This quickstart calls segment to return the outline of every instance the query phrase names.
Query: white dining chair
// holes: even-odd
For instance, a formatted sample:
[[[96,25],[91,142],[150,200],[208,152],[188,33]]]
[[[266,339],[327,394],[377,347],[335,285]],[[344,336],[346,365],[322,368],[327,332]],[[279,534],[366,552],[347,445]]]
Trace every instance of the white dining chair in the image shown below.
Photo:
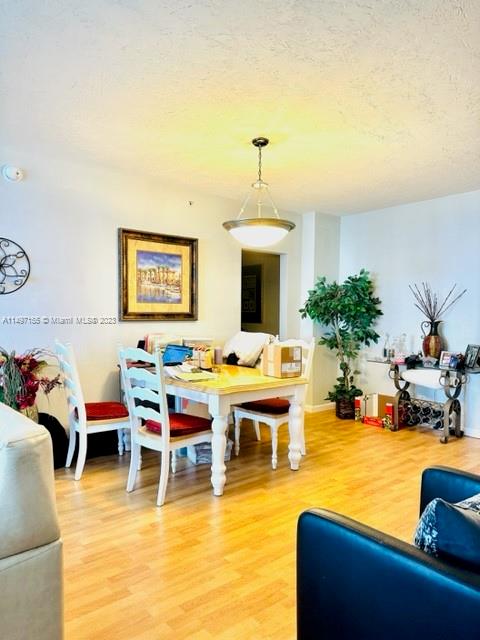
[[[212,433],[210,420],[189,414],[175,413],[169,414],[165,389],[163,366],[159,349],[152,354],[137,348],[124,348],[120,346],[118,353],[124,388],[131,423],[131,458],[126,490],[130,493],[134,489],[137,472],[141,465],[141,446],[161,453],[161,464],[159,485],[156,505],[160,506],[164,505],[168,480],[170,454],[181,448],[206,442],[211,443]]]
[[[232,410],[234,418],[235,440],[235,454],[239,456],[240,446],[240,432],[242,419],[250,419],[253,423],[257,440],[261,441],[260,422],[270,426],[272,447],[272,457],[271,461],[273,470],[277,468],[278,428],[284,424],[288,424],[290,403],[286,398],[279,397],[262,400],[252,401],[233,406]],[[309,380],[310,376],[315,348],[315,338],[310,343],[300,340],[287,340],[280,344],[287,346],[298,346],[302,348],[302,376]],[[304,415],[301,419],[302,428],[301,439],[301,452],[303,456],[306,452],[304,429]]]
[[[55,349],[63,379],[63,383],[66,395],[68,407],[69,443],[65,467],[70,467],[76,447],[76,434],[78,433],[79,444],[74,479],[80,481],[85,464],[87,449],[87,437],[91,434],[116,430],[118,434],[118,454],[123,456],[124,450],[123,442],[124,430],[130,428],[130,422],[127,408],[121,403],[117,401],[93,402],[85,403],[78,373],[74,351],[70,343],[63,344],[56,339]]]

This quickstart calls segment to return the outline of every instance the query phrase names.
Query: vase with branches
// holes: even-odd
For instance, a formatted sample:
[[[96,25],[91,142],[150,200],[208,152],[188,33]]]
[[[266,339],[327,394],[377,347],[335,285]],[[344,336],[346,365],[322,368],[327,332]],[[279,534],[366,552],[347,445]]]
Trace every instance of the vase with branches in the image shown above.
[[[466,289],[455,295],[456,283],[452,286],[448,293],[442,301],[432,289],[429,283],[422,282],[420,286],[414,284],[409,286],[415,300],[414,305],[428,319],[421,323],[422,337],[422,348],[425,356],[438,359],[442,350],[442,340],[439,334],[439,326],[442,321],[442,317],[446,312],[449,309],[465,294]]]

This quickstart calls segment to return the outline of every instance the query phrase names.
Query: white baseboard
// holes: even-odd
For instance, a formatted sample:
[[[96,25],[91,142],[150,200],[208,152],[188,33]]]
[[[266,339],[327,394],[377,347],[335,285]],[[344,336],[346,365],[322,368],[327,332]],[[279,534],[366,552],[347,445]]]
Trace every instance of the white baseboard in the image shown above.
[[[313,413],[326,411],[330,410],[335,409],[335,403],[331,402],[327,402],[327,403],[315,405],[305,405],[305,412],[308,413]]]
[[[476,438],[480,438],[480,427],[475,427],[477,428],[473,428],[465,429],[465,436]]]

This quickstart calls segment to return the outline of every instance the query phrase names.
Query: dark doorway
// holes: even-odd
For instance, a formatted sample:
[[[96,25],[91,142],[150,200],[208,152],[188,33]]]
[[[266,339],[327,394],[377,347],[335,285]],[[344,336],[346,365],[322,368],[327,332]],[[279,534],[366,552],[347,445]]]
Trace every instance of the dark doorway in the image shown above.
[[[280,255],[274,254],[242,250],[242,304],[241,329],[244,331],[269,333],[275,335],[279,335],[280,291]]]

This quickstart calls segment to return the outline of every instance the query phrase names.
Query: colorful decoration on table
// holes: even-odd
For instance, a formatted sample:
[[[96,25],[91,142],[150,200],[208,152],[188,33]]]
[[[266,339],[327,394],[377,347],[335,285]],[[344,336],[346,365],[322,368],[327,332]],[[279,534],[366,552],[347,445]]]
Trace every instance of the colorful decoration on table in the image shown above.
[[[0,347],[0,401],[17,410],[30,414],[28,410],[34,407],[37,393],[41,389],[45,394],[49,394],[55,387],[61,386],[60,373],[52,379],[41,375],[44,368],[49,364],[45,358],[52,355],[48,351],[40,349],[33,349],[17,356],[14,351],[10,353]]]
[[[421,359],[423,368],[432,368],[436,367],[438,360],[438,358],[430,356],[425,356]]]
[[[192,363],[199,368],[205,370],[211,371],[213,366],[213,349],[208,345],[204,345],[198,344],[193,348],[193,352],[191,357]]]
[[[7,294],[12,293],[22,287],[28,279],[30,272],[30,263],[27,255],[23,248],[15,242],[4,237],[0,237],[0,294]]]
[[[439,369],[462,369],[464,365],[464,355],[462,354],[445,351],[442,351],[440,355],[439,362]]]
[[[432,291],[431,286],[427,283],[422,282],[421,288],[414,284],[409,286],[415,300],[415,305],[428,319],[421,323],[421,327],[423,340],[422,347],[425,356],[438,359],[442,350],[442,340],[439,334],[439,326],[442,321],[441,317],[458,299],[464,295],[466,289],[451,299],[457,285],[454,284],[447,295],[444,300],[440,304],[437,294]]]

